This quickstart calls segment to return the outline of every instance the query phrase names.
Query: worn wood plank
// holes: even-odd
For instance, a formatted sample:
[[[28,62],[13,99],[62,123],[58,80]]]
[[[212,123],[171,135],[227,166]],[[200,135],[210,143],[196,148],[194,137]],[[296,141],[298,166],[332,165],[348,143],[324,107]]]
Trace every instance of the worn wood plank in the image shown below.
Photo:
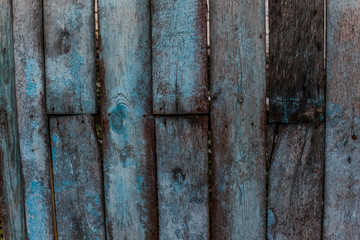
[[[18,130],[16,106],[15,84],[14,71],[13,46],[12,11],[11,0],[0,0],[0,47],[1,51],[0,58],[0,223],[2,226],[3,236],[8,240],[26,240],[26,228],[24,210],[23,187],[23,183],[21,175],[21,163]]]
[[[337,0],[327,0],[327,7],[328,13],[327,22],[327,95],[326,148],[325,203],[324,239],[328,240],[337,239],[360,239],[360,150],[359,146],[360,136],[360,83],[359,79],[360,51],[360,2],[356,0],[343,1]]]
[[[102,185],[102,170],[100,156],[98,149],[93,117],[89,115],[78,115],[74,116],[70,116],[50,118],[51,147],[53,166],[55,199],[58,235],[58,239],[105,239],[105,230]]]
[[[101,40],[100,53],[100,72],[103,89],[102,110],[105,188],[107,239],[156,239],[157,235],[156,184],[155,186],[156,173],[155,169],[154,120],[152,115],[151,55],[150,0],[99,0],[100,36]]]
[[[210,5],[210,22],[211,40],[210,73],[212,89],[211,93],[212,97],[211,116],[213,173],[212,230],[213,239],[265,239],[265,198],[266,194],[265,141],[266,136],[265,131],[265,87],[266,83],[265,72],[265,16],[264,1],[260,0],[243,1],[239,0],[232,1],[228,0],[211,0]]]
[[[268,82],[269,114],[268,118],[271,123],[324,122],[325,99],[324,54],[324,0],[306,0],[302,1],[294,0],[280,0],[278,1],[269,1],[269,25],[270,29],[269,40],[269,78]]]
[[[316,240],[321,239],[322,225],[323,195],[324,163],[325,159],[325,133],[324,124],[297,124],[293,125],[280,125],[277,132],[267,138],[274,139],[270,162],[269,177],[268,215],[267,237],[269,240],[278,239],[312,239]]]
[[[208,112],[208,95],[206,30],[206,0],[187,0],[179,1],[157,0],[152,0],[151,10],[152,24],[152,65],[153,87],[153,109],[155,114],[175,114],[198,113],[204,113]]]
[[[156,118],[156,142],[159,208],[159,227],[160,239],[209,239],[209,218],[208,185],[208,116],[195,116],[193,117],[168,117]]]
[[[80,0],[76,1],[66,0],[44,0],[44,31],[45,47],[46,81],[46,98],[47,112],[51,114],[89,114],[96,113],[96,65],[94,1]]]

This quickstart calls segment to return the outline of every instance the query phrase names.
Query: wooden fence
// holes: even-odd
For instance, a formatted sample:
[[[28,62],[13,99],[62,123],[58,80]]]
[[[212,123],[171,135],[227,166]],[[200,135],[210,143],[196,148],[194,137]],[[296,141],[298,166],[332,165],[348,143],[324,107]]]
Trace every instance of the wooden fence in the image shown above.
[[[269,51],[266,55],[265,0],[211,0],[208,7],[205,0],[98,0],[99,50],[97,55],[95,35],[95,5],[93,1],[77,0],[0,0],[0,35],[1,41],[0,70],[0,183],[1,216],[5,239],[17,240],[80,239],[232,239],[236,240],[289,239],[360,240],[360,2],[356,0],[269,0]],[[97,101],[97,75],[101,80],[101,100]],[[210,48],[208,52],[207,25],[210,26]],[[101,114],[101,128],[94,130]],[[207,9],[211,20],[207,24]]]

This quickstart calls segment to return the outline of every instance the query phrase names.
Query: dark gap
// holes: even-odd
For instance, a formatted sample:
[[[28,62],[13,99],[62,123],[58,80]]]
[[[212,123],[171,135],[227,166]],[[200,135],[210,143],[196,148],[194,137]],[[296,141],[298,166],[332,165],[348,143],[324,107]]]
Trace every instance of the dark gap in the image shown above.
[[[4,239],[4,233],[3,226],[3,222],[1,218],[0,221],[0,239]]]
[[[265,68],[266,86],[266,112],[267,118],[266,116],[267,128],[270,125],[268,121],[269,107],[269,99],[267,96],[268,85],[269,75],[269,51],[270,47],[269,42],[269,31],[270,33],[269,24],[269,0],[265,0],[265,54],[266,64]],[[276,125],[273,142],[272,148],[270,154],[266,143],[266,154],[265,158],[266,164],[266,171],[265,175],[266,179],[265,208],[265,239],[268,240],[268,208],[269,186],[269,178],[270,164],[272,157],[275,144],[276,136],[278,132],[278,125]],[[266,138],[265,136],[266,141],[265,141],[267,144],[267,138],[269,137],[266,129]]]

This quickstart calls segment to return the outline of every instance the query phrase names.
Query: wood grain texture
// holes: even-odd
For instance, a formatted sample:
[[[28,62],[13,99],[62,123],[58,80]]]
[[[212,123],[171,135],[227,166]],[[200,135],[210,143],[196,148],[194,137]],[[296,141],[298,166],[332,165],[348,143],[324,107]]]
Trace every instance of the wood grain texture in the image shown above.
[[[100,156],[98,149],[93,117],[89,115],[79,115],[75,116],[70,116],[50,118],[51,145],[54,177],[54,184],[57,224],[58,236],[58,240],[77,239],[105,239],[105,228],[102,189],[102,172]]]
[[[150,0],[100,0],[99,5],[100,35],[101,39],[100,62],[100,72],[103,88],[102,111],[105,187],[105,194],[107,223],[107,239],[157,239],[156,185],[154,131],[154,120],[152,115],[151,55]]]
[[[26,240],[26,228],[24,212],[23,185],[21,174],[21,163],[17,120],[14,70],[13,47],[12,13],[11,0],[0,0],[0,47],[1,51],[0,58],[0,220],[2,224],[5,240]]]
[[[213,180],[212,221],[212,235],[214,239],[240,239],[248,240],[265,238],[265,205],[266,189],[265,128],[266,124],[265,117],[265,89],[266,85],[265,70],[265,17],[264,0],[251,0],[247,1],[237,0],[233,1],[227,0],[210,0],[211,47],[210,72],[212,91],[211,121],[212,139]]]
[[[95,39],[95,20],[94,1],[80,0],[76,1],[66,0],[44,0],[44,31],[45,47],[46,81],[46,98],[47,112],[50,114],[92,114],[96,113],[96,64]]]
[[[271,0],[269,3],[269,25],[270,29],[269,40],[269,68],[268,93],[270,108],[268,120],[271,123],[324,122],[325,99],[324,54],[324,0],[306,0],[302,1],[292,0]]]
[[[360,239],[360,150],[359,146],[360,136],[360,83],[359,79],[360,49],[360,2],[356,0],[345,1],[335,0],[327,0],[328,17],[327,24],[327,95],[326,148],[325,203],[324,239],[328,240],[339,239]]]
[[[154,114],[173,114],[204,113],[208,112],[208,91],[206,41],[206,0],[187,0],[179,1],[157,0],[152,0],[151,12],[152,20],[152,65]]]
[[[159,227],[160,239],[192,239],[197,240],[204,239],[209,239],[209,218],[208,185],[208,116],[183,117],[156,118],[156,142],[158,187],[159,211]]]
[[[321,239],[322,223],[323,197],[323,187],[325,152],[325,131],[324,124],[297,124],[295,125],[280,125],[274,136],[268,134],[268,138],[273,139],[273,146],[270,159],[269,180],[267,239],[272,240],[279,239],[299,239],[316,240]]]

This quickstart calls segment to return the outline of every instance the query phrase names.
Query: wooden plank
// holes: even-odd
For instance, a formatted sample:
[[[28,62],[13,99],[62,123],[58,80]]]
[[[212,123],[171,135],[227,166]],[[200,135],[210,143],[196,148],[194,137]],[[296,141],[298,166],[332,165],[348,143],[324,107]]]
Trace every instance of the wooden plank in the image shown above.
[[[70,116],[50,118],[51,145],[54,177],[54,185],[57,223],[58,235],[58,239],[105,239],[105,230],[102,185],[102,169],[93,120],[93,117],[89,115],[78,115],[74,116]]]
[[[211,92],[212,98],[211,115],[213,175],[214,184],[212,193],[212,238],[217,239],[265,239],[265,199],[266,195],[265,140],[266,136],[265,129],[266,124],[265,117],[265,87],[266,83],[265,72],[265,17],[264,0],[251,0],[247,1],[237,0],[233,1],[227,0],[211,0],[210,5],[210,23],[211,39],[210,74],[212,88]]]
[[[157,163],[159,211],[159,232],[160,239],[209,239],[209,213],[208,190],[208,116],[195,116],[193,117],[170,117],[156,118],[156,143]]]
[[[146,0],[131,1],[127,0],[100,0],[99,5],[100,35],[101,42],[100,49],[100,73],[102,81],[103,91],[102,107],[105,193],[107,223],[107,239],[157,239],[157,233],[156,184],[154,132],[154,120],[152,116],[151,55],[150,1]]]
[[[26,239],[26,229],[24,212],[23,183],[21,176],[21,163],[19,142],[16,107],[15,85],[14,72],[13,48],[12,13],[11,0],[1,0],[0,5],[0,47],[1,51],[0,60],[0,224],[2,228],[3,237],[8,240]]]
[[[360,136],[360,83],[359,79],[360,49],[360,40],[359,36],[360,28],[360,2],[356,0],[343,1],[337,0],[327,0],[328,17],[327,24],[327,90],[326,153],[325,196],[325,206],[324,239],[360,239],[360,150],[359,146]]]
[[[44,0],[44,31],[45,47],[46,81],[46,98],[47,112],[50,114],[96,114],[96,65],[94,1],[80,0],[75,1],[67,0]]]
[[[269,70],[268,91],[269,105],[270,109],[268,118],[270,123],[324,122],[325,99],[324,54],[324,0],[306,0],[302,1],[294,0],[281,0],[279,1],[269,1],[269,25],[270,29],[269,40]]]
[[[271,157],[269,176],[268,215],[267,237],[269,240],[280,239],[312,239],[316,240],[321,239],[322,229],[323,189],[325,150],[325,133],[324,124],[298,124],[294,125],[280,125],[278,131],[272,136],[267,137],[274,140]]]
[[[204,113],[208,113],[208,94],[206,30],[206,0],[187,0],[179,1],[157,0],[152,0],[151,10],[152,24],[152,54],[153,98],[153,106],[154,114],[175,114]]]

